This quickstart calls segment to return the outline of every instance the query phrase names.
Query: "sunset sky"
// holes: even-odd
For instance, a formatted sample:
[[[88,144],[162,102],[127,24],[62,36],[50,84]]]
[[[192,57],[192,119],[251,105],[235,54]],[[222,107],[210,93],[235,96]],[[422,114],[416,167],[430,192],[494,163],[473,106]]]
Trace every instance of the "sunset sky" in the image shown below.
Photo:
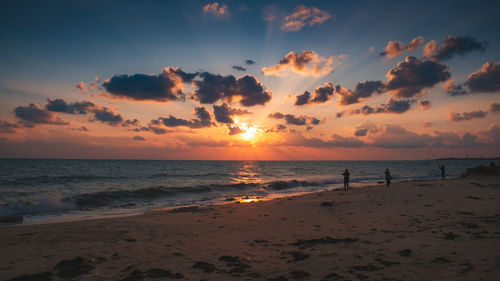
[[[348,160],[431,159],[435,157],[500,157],[500,1],[488,1],[158,1],[78,0],[56,1],[8,1],[0,1],[0,157],[59,158],[250,160]]]

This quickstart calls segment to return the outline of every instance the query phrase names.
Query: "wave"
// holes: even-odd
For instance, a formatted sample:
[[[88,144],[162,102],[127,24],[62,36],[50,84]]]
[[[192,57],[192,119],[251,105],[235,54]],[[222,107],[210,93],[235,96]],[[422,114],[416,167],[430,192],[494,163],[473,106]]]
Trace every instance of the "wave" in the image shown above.
[[[2,185],[9,186],[28,185],[51,184],[59,184],[76,183],[86,181],[94,181],[108,179],[115,179],[118,177],[100,176],[92,175],[88,175],[82,174],[84,175],[71,175],[51,176],[47,175],[35,176],[24,176],[16,178],[12,180],[5,180],[1,182]]]
[[[297,188],[304,188],[310,187],[317,190],[317,187],[325,187],[342,183],[343,179],[335,179],[309,180],[272,181],[261,183],[248,183],[240,182],[236,183],[204,185],[183,187],[153,186],[146,188],[131,190],[116,190],[77,194],[65,197],[57,196],[41,198],[37,200],[10,202],[0,206],[0,215],[21,214],[28,214],[32,215],[46,213],[54,213],[72,210],[92,210],[105,207],[116,208],[114,207],[132,208],[137,205],[142,205],[166,198],[176,196],[181,196],[177,198],[192,200],[194,197],[188,194],[201,194],[205,200],[210,192],[215,199],[225,195],[242,196],[248,194],[248,192],[258,192],[262,195],[275,192],[292,192]],[[352,179],[353,182],[372,180],[377,180],[374,178],[365,177]]]

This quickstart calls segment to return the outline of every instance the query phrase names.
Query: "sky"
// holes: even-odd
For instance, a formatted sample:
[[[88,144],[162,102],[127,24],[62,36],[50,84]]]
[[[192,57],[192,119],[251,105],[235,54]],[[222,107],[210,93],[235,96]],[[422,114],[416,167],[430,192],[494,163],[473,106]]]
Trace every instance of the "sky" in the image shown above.
[[[49,158],[240,160],[371,160],[428,159],[447,157],[500,157],[500,25],[500,3],[496,1],[133,1],[120,0],[12,1],[0,1],[0,157]]]

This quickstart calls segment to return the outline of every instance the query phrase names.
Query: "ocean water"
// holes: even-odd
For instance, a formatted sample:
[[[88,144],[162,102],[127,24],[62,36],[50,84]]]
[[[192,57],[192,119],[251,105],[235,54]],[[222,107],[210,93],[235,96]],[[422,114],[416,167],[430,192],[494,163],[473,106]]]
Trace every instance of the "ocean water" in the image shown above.
[[[437,160],[415,161],[160,161],[138,160],[75,160],[53,159],[0,159],[0,216],[22,214],[27,222],[64,218],[75,219],[99,216],[110,216],[134,214],[157,208],[195,204],[200,205],[227,202],[247,196],[269,198],[319,190],[341,188],[343,184],[343,172],[346,167],[351,172],[350,180],[353,187],[384,181],[384,170],[389,168],[395,181],[402,180],[437,179],[441,177],[438,165],[445,164],[448,178],[459,177],[466,168],[489,164],[490,160]]]

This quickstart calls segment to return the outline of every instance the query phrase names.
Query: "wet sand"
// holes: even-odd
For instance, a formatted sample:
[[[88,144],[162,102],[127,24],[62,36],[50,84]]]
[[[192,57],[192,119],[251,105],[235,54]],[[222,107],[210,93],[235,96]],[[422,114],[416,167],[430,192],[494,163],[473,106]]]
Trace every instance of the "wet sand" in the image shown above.
[[[348,191],[330,191],[254,203],[235,203],[224,205],[151,212],[140,216],[34,225],[20,225],[0,226],[0,280],[245,280],[500,280],[500,179],[496,177],[481,178],[470,177],[443,181],[419,181],[395,182],[389,189],[382,185],[352,189]],[[321,206],[321,202],[332,202],[331,206]]]

